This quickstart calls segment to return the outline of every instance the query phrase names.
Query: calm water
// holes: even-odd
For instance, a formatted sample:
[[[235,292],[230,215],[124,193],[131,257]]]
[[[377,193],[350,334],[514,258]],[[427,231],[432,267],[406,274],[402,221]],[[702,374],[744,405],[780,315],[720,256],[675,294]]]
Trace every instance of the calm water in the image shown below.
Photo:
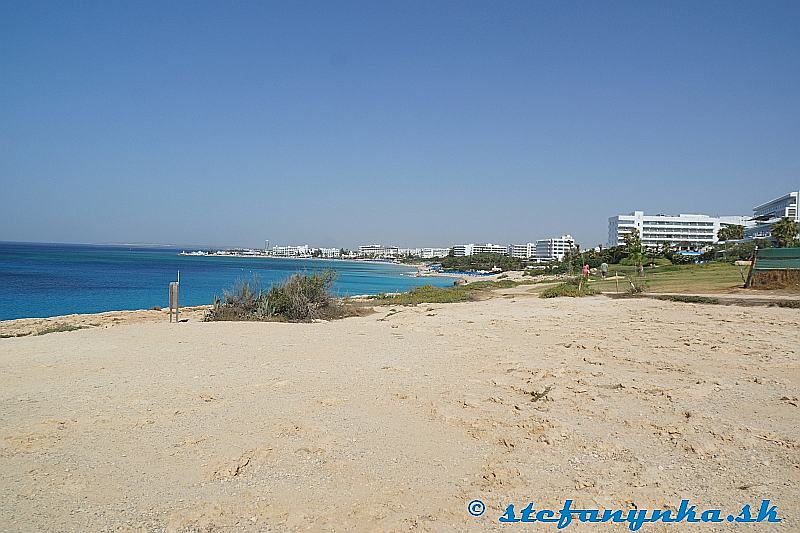
[[[208,304],[239,279],[250,279],[256,274],[265,288],[295,273],[333,269],[339,274],[333,290],[339,295],[368,294],[402,291],[424,284],[444,286],[453,284],[450,278],[414,278],[407,267],[344,261],[178,256],[179,249],[76,245],[9,243],[0,242],[0,320],[28,317],[42,317],[114,310],[143,309],[168,306],[168,283],[175,280],[178,269],[181,274],[181,306]]]

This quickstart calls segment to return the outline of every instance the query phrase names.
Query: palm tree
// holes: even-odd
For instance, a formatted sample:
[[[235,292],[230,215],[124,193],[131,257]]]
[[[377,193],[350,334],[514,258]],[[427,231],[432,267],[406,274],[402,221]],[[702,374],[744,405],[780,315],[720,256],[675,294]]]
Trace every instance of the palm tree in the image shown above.
[[[784,218],[773,224],[771,230],[771,236],[777,241],[778,247],[793,247],[798,246],[798,223],[788,218]]]
[[[744,238],[744,227],[740,225],[735,225],[725,225],[720,228],[718,232],[718,239],[722,241],[735,240],[739,240]]]

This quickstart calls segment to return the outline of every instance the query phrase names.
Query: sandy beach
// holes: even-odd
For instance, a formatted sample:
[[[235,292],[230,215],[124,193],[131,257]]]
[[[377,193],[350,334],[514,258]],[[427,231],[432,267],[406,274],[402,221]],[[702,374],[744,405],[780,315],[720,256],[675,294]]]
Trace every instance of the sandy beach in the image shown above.
[[[800,531],[800,352],[797,309],[690,304],[641,299],[615,300],[603,297],[541,300],[523,286],[503,291],[497,298],[459,304],[380,307],[371,315],[324,323],[202,323],[201,312],[187,313],[188,323],[168,324],[163,312],[116,313],[88,329],[0,340],[0,531],[475,531],[499,529],[498,517],[508,503],[556,508],[567,498],[586,508],[675,508],[682,498],[727,512],[770,498],[785,521],[777,529],[763,523],[758,531]],[[478,497],[487,504],[483,517],[470,516],[465,505]],[[740,531],[743,525],[702,525],[703,531]],[[677,531],[684,526],[646,525],[644,531]],[[8,335],[25,324],[16,320],[2,325]],[[96,314],[54,321],[98,321]],[[596,530],[574,523],[573,531]],[[623,531],[623,526],[603,526],[610,531]]]

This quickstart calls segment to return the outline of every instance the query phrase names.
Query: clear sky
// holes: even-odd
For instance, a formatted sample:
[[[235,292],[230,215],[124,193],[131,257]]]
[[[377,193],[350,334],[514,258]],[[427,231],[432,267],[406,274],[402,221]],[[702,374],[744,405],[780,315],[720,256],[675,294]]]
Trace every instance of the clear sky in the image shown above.
[[[459,242],[522,242],[570,232],[585,246],[606,242],[608,216],[636,209],[667,213],[749,214],[752,206],[800,187],[800,1],[470,2],[466,1],[264,2],[25,2],[0,2],[0,240],[63,242],[132,242],[233,245],[304,243],[347,247],[369,242],[402,245],[447,245]]]

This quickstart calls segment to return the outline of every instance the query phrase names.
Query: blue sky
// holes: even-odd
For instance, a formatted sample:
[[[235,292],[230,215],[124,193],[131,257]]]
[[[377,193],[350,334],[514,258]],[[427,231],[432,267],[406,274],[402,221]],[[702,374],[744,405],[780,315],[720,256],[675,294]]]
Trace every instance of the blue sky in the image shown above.
[[[605,242],[608,216],[628,211],[748,214],[754,205],[800,187],[800,2],[175,2],[19,2],[0,4],[0,239],[58,242],[141,242],[255,245],[270,242],[346,246],[367,242],[402,245],[446,245],[458,242],[520,242],[570,232],[586,246]]]

